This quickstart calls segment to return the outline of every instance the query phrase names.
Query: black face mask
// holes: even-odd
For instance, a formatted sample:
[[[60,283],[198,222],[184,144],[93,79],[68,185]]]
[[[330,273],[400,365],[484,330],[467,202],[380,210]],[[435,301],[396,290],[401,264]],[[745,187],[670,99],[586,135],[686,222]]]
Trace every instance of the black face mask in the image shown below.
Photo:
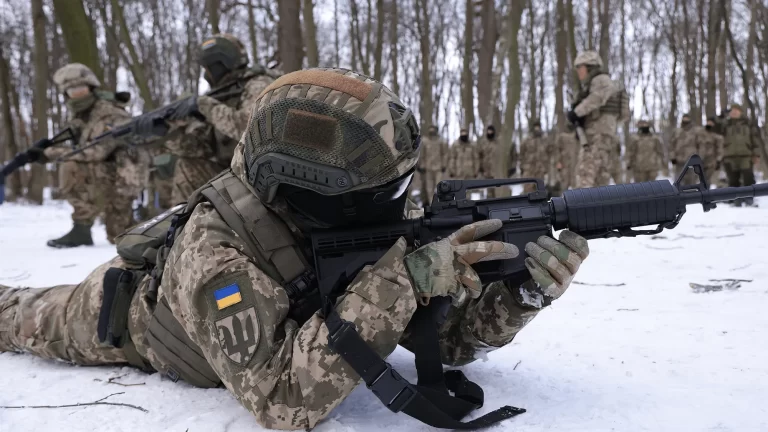
[[[489,140],[493,140],[495,137],[495,132],[487,132],[487,134],[486,135]]]
[[[542,133],[541,129],[537,128],[536,127],[533,131],[533,135],[537,137],[543,136],[542,135]]]
[[[438,135],[438,131],[435,129],[430,129],[428,132],[429,136],[433,137]]]
[[[460,135],[460,137],[459,137],[462,142],[467,142],[468,140],[468,135]]]
[[[708,123],[705,127],[705,128],[707,131],[711,131],[713,129],[713,125],[709,125]]]
[[[406,200],[408,196],[407,191],[412,179],[413,171],[389,183],[378,187],[331,196],[325,196],[310,190],[291,186],[282,186],[278,193],[284,196],[288,204],[296,213],[297,218],[305,225],[311,228],[329,228],[341,226],[364,225],[389,222],[403,219]]]
[[[650,132],[650,128],[648,127],[643,127],[639,128],[640,133],[645,134],[649,134]]]
[[[684,128],[688,127],[691,123],[690,120],[684,120],[681,122],[681,126]]]

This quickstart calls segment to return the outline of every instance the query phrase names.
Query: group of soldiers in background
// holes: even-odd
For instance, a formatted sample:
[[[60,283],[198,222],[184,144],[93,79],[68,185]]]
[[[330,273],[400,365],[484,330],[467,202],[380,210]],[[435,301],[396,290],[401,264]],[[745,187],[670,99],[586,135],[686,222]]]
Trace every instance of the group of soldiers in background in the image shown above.
[[[567,131],[555,134],[544,134],[540,121],[532,118],[528,135],[520,144],[519,156],[514,143],[500,143],[494,125],[488,126],[486,133],[475,142],[470,141],[467,127],[461,129],[459,138],[450,146],[439,136],[436,126],[430,126],[428,135],[424,137],[419,170],[420,178],[414,182],[413,189],[418,189],[425,205],[431,200],[437,183],[444,178],[481,179],[510,178],[517,172],[518,161],[520,178],[545,179],[551,194],[556,195],[571,187],[592,187],[624,182],[621,158],[621,142],[616,131],[618,121],[622,120],[623,89],[613,81],[604,70],[601,59],[596,52],[588,51],[577,55],[575,66],[581,82],[581,90],[567,115]],[[759,160],[759,130],[747,120],[742,105],[733,102],[730,109],[719,117],[709,117],[704,128],[697,126],[688,113],[682,116],[680,127],[672,133],[666,158],[664,145],[648,120],[642,119],[637,122],[637,132],[625,143],[626,181],[644,182],[656,180],[660,170],[666,172],[670,161],[676,174],[692,154],[700,154],[708,183],[717,184],[721,168],[726,172],[728,186],[747,186],[755,183],[753,167]],[[700,180],[689,169],[683,180],[684,185],[697,184]],[[732,202],[736,206],[754,206],[752,198]],[[488,189],[487,198],[499,196],[499,189]],[[533,191],[534,184],[525,184],[524,192]]]
[[[57,145],[38,152],[38,162],[56,160],[60,162],[61,195],[73,205],[73,229],[63,236],[48,242],[51,247],[72,247],[92,244],[91,228],[97,216],[103,214],[109,242],[114,243],[116,237],[136,221],[132,206],[137,196],[151,184],[151,208],[166,209],[186,200],[194,191],[229,165],[236,145],[246,127],[254,101],[278,75],[259,65],[249,68],[248,57],[243,43],[231,35],[214,35],[201,45],[199,60],[211,90],[204,95],[190,98],[175,117],[168,120],[168,130],[161,134],[139,134],[143,145],[123,145],[116,141],[92,147],[73,156],[61,159],[71,149]],[[502,143],[493,124],[487,127],[483,136],[473,142],[467,128],[462,128],[458,138],[450,147],[435,126],[430,126],[422,139],[422,154],[412,189],[419,189],[422,204],[428,204],[438,183],[444,178],[495,179],[513,177],[519,168],[520,177],[545,179],[551,193],[558,194],[571,187],[590,187],[623,182],[621,164],[621,143],[616,132],[617,124],[625,115],[626,91],[609,78],[596,51],[587,51],[578,55],[574,64],[580,80],[580,90],[567,115],[567,130],[556,135],[545,134],[539,121],[532,118],[528,135],[520,144],[519,155],[514,143]],[[741,106],[733,104],[728,118],[709,118],[705,129],[700,127],[686,114],[670,142],[668,159],[675,167],[696,152],[705,162],[705,172],[716,176],[722,166],[726,171],[729,186],[754,185],[753,163],[757,160],[756,132],[743,115]],[[94,73],[82,64],[69,64],[55,73],[54,82],[66,99],[76,142],[81,146],[113,126],[130,120],[125,97],[103,90]],[[626,144],[626,167],[636,181],[652,181],[667,165],[662,142],[652,131],[649,121],[641,120],[637,123],[638,131]],[[486,195],[490,198],[510,193],[509,188],[489,188]],[[536,186],[526,183],[523,191],[530,192]],[[694,183],[692,172],[685,182]],[[139,219],[151,216],[149,212],[140,215]]]
[[[189,98],[167,122],[167,128],[161,133],[152,132],[155,125],[138,122],[129,137],[131,146],[115,139],[86,148],[76,154],[70,154],[72,148],[67,146],[52,146],[45,149],[32,149],[34,162],[59,161],[60,195],[73,206],[73,228],[62,237],[48,241],[50,247],[64,248],[93,244],[91,228],[97,216],[103,215],[109,242],[114,244],[116,237],[140,220],[185,201],[197,189],[229,165],[236,145],[246,128],[254,103],[263,90],[276,78],[276,74],[259,65],[249,68],[247,52],[241,41],[229,34],[221,34],[204,41],[198,59],[211,90],[204,95]],[[70,117],[68,126],[73,132],[75,145],[83,147],[95,137],[113,127],[130,121],[132,117],[126,110],[126,100],[104,90],[95,74],[85,65],[72,63],[55,72],[54,82],[65,97]],[[145,212],[133,208],[136,198],[146,189],[153,190],[150,207],[155,211]]]

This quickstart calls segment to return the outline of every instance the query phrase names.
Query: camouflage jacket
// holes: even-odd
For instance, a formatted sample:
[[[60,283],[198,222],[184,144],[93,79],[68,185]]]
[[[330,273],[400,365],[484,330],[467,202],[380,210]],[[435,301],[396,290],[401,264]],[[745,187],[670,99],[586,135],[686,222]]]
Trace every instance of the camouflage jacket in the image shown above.
[[[446,141],[438,136],[437,137],[423,136],[421,142],[421,150],[419,162],[419,167],[427,171],[438,172],[447,169],[449,157],[449,147]]]
[[[744,118],[738,119],[728,119],[724,124],[724,145],[725,157],[748,157],[757,155],[758,147],[756,136],[760,133],[748,120]]]
[[[675,159],[679,163],[685,163],[691,155],[696,154],[700,151],[701,142],[705,139],[704,135],[705,131],[702,127],[690,125],[692,126],[678,128],[674,132],[670,144],[670,159]]]
[[[661,140],[656,136],[652,134],[635,134],[630,139],[627,146],[627,168],[637,171],[656,171],[663,167],[664,156],[664,152]]]
[[[714,165],[718,162],[722,162],[724,155],[724,140],[722,136],[715,132],[705,130],[699,150],[699,154],[706,165]]]
[[[476,146],[470,141],[465,143],[458,139],[451,145],[449,156],[448,171],[450,177],[455,178],[473,179],[478,177],[478,173],[480,165],[479,157]]]
[[[199,96],[198,103],[200,112],[207,118],[204,122],[196,119],[182,120],[174,123],[176,133],[164,143],[164,147],[168,152],[180,157],[207,159],[215,159],[217,155],[217,145],[228,146],[235,146],[247,126],[249,117],[257,98],[261,93],[274,79],[268,75],[258,75],[247,80],[243,86],[243,92],[237,97],[233,97],[221,102],[207,96]],[[218,161],[226,165],[230,161]]]
[[[610,97],[614,95],[618,88],[616,84],[612,81],[608,74],[600,73],[582,83],[586,96],[582,98],[574,108],[574,112],[580,117],[585,117],[585,131],[588,135],[595,134],[601,134],[616,135],[617,115],[601,112],[601,108],[605,105]]]
[[[97,99],[92,108],[83,114],[72,117],[67,126],[72,128],[78,138],[76,145],[80,147],[87,145],[92,139],[114,127],[130,120],[131,115],[117,103],[101,99]],[[115,153],[123,145],[117,140],[106,140],[105,141],[67,158],[67,160],[82,162],[99,162],[104,161]],[[45,154],[48,159],[54,160],[71,151],[70,147],[56,146],[46,149]]]
[[[226,224],[210,204],[201,202],[196,208],[169,253],[159,294],[168,301],[173,314],[227,388],[265,427],[284,429],[312,429],[360,383],[360,377],[336,354],[327,347],[328,332],[318,312],[302,324],[288,318],[290,304],[285,290],[262,270],[248,253],[246,245]],[[399,342],[409,346],[405,328],[417,304],[411,282],[403,263],[405,244],[401,239],[376,265],[366,267],[347,288],[335,305],[342,318],[354,323],[361,336],[382,356],[387,357]],[[537,314],[540,309],[521,306],[511,290],[500,284],[486,286],[482,295],[450,310],[446,323],[441,330],[441,352],[444,363],[456,365],[468,363],[487,352],[509,343],[519,330]],[[148,322],[149,308],[143,295],[147,284],[143,282],[133,300],[132,314],[146,317],[130,320],[135,323]],[[221,308],[214,294],[223,288],[235,286],[241,295],[236,306]],[[140,337],[133,337],[137,350],[159,371],[165,366]],[[232,170],[239,179],[246,181],[242,143],[232,160]],[[290,212],[279,204],[269,206],[290,226],[297,241],[304,242],[304,238],[291,222]],[[142,335],[147,330],[139,325],[129,329],[132,335]]]
[[[548,173],[554,148],[550,137],[543,134],[539,136],[529,134],[521,143],[520,154],[521,176],[542,176]]]
[[[478,154],[480,176],[487,178],[501,178],[505,177],[501,172],[501,164],[505,162],[503,159],[503,145],[498,136],[491,140],[484,136],[479,138],[476,145]]]

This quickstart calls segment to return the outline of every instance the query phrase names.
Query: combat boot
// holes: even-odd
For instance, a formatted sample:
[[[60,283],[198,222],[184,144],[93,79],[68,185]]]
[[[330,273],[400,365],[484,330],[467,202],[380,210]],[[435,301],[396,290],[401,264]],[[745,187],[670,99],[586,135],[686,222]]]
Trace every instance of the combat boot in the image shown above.
[[[753,198],[745,198],[743,202],[745,207],[758,207],[758,205],[754,203],[754,202]]]
[[[57,239],[49,240],[46,244],[50,247],[59,248],[68,248],[82,246],[92,246],[93,242],[91,234],[91,227],[92,226],[78,223],[74,223],[73,228],[65,235]]]

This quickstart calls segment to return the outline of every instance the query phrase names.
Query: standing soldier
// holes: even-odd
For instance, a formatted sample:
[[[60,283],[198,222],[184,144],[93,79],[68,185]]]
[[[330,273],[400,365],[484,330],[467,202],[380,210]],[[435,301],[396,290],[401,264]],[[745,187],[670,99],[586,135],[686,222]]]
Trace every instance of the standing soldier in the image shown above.
[[[438,135],[438,130],[436,126],[432,125],[428,129],[428,134],[421,141],[421,152],[419,166],[419,170],[422,177],[423,189],[422,193],[423,197],[422,202],[426,205],[434,194],[437,185],[442,179],[447,167],[449,148],[447,142]]]
[[[699,149],[699,154],[703,161],[704,167],[704,171],[707,176],[711,184],[715,184],[719,178],[719,173],[721,169],[722,165],[724,149],[724,142],[723,138],[717,131],[717,122],[715,117],[708,117],[705,129],[705,137]]]
[[[549,139],[545,137],[541,128],[541,124],[539,120],[533,120],[531,129],[528,136],[521,142],[520,157],[520,173],[521,177],[544,179],[548,173],[551,155],[553,150]],[[535,185],[531,184],[524,185],[524,192],[531,192],[535,190]]]
[[[728,187],[749,186],[755,184],[753,165],[759,163],[758,147],[756,137],[759,132],[750,124],[748,119],[744,116],[742,106],[734,103],[731,107],[729,118],[724,125],[724,151],[723,164],[728,180]],[[733,204],[738,207],[744,202],[747,206],[754,206],[752,197],[742,200],[736,200]]]
[[[572,123],[567,123],[568,132],[559,133],[556,138],[555,147],[557,163],[554,165],[557,170],[559,189],[553,191],[553,195],[558,195],[576,184],[575,178],[580,146]]]
[[[618,136],[616,136],[614,145],[612,146],[612,150],[610,156],[610,174],[613,179],[615,184],[623,183],[623,174],[621,154],[621,142]]]
[[[103,211],[108,240],[112,244],[117,236],[134,224],[132,204],[148,181],[148,155],[138,147],[125,148],[118,141],[112,140],[84,150],[65,159],[59,166],[61,195],[73,206],[73,228],[62,237],[47,242],[49,247],[66,248],[92,244],[91,228],[97,216]],[[114,126],[129,120],[131,116],[113,93],[99,90],[100,82],[92,71],[83,64],[71,63],[55,72],[53,79],[59,90],[65,97],[70,117],[68,127],[72,128],[78,146],[84,146],[93,138],[107,131]],[[36,160],[40,162],[57,159],[72,151],[67,147],[56,146],[36,151]]]
[[[594,51],[584,51],[577,56],[574,63],[581,85],[581,90],[567,115],[568,119],[571,123],[582,125],[586,134],[587,144],[581,148],[579,159],[579,187],[591,187],[609,184],[610,176],[610,156],[617,141],[616,130],[617,120],[621,112],[621,101],[618,87],[603,69],[602,61],[598,53]]]
[[[204,77],[212,89],[207,94],[191,99],[189,105],[180,110],[172,124],[182,131],[181,135],[164,143],[166,153],[155,157],[156,170],[172,178],[173,188],[171,199],[173,203],[183,202],[198,188],[229,165],[236,145],[246,128],[249,116],[257,97],[275,78],[273,73],[260,65],[248,68],[248,54],[242,42],[231,34],[218,34],[203,42],[198,60],[204,71]],[[205,117],[205,121],[193,119],[189,115],[196,112]]]
[[[694,124],[689,114],[684,114],[681,119],[680,127],[674,131],[670,144],[670,157],[675,175],[679,173],[678,165],[686,162],[691,155],[698,154],[701,145],[701,141],[705,138],[704,133],[701,127]],[[684,178],[683,184],[688,185],[693,184],[697,184],[698,180],[693,171],[688,171]]]
[[[473,179],[478,176],[479,162],[478,154],[475,146],[470,142],[467,128],[461,128],[459,139],[454,142],[450,149],[448,167],[449,177],[459,179]]]
[[[656,179],[658,175],[658,170],[662,167],[664,159],[664,151],[662,142],[657,136],[651,133],[649,121],[641,120],[637,123],[638,129],[638,133],[630,138],[627,148],[627,171],[633,173],[635,182],[643,182],[652,181]]]
[[[500,178],[501,174],[499,171],[501,160],[502,151],[501,144],[497,138],[494,125],[489,125],[486,130],[486,135],[480,138],[477,143],[477,149],[479,161],[479,173],[478,178],[485,179],[491,179]],[[493,198],[497,195],[494,187],[487,190],[487,198]]]

